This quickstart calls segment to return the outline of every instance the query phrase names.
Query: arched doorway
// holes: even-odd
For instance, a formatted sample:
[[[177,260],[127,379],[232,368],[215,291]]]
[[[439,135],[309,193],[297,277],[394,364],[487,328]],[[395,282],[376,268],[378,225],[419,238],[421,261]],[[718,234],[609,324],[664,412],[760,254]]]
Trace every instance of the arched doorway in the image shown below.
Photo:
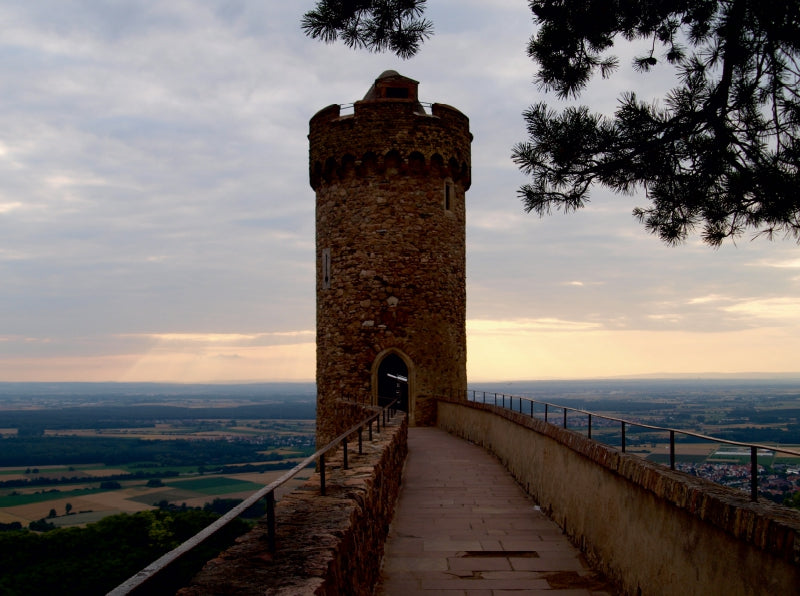
[[[376,383],[377,387],[377,404],[381,406],[388,404],[394,399],[399,399],[398,409],[409,413],[409,404],[408,400],[409,390],[409,373],[407,365],[397,353],[388,353],[381,361],[378,367]]]

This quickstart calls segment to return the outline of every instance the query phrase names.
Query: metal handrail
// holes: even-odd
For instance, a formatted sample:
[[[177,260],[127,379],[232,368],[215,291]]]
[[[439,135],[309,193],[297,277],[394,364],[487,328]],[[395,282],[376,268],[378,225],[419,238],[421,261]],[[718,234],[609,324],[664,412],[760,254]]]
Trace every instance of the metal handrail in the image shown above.
[[[339,103],[340,113],[351,113],[354,111],[356,102],[340,104]],[[417,103],[421,105],[428,110],[432,112],[432,107],[434,104],[430,102],[417,101]]]
[[[272,554],[276,552],[275,533],[275,491],[316,460],[318,464],[320,475],[320,492],[323,497],[326,493],[325,480],[325,455],[340,445],[343,445],[343,468],[348,470],[348,446],[347,439],[354,434],[358,433],[358,453],[362,454],[362,431],[367,426],[369,431],[369,440],[372,440],[372,428],[375,421],[378,434],[382,425],[394,416],[398,399],[394,400],[367,418],[344,432],[271,483],[258,490],[197,534],[169,552],[165,554],[109,592],[106,596],[123,596],[133,592],[163,573],[174,563],[217,534],[259,501],[265,498],[268,533],[267,547]]]
[[[679,434],[699,439],[725,444],[750,448],[750,497],[752,501],[758,501],[758,450],[761,449],[800,457],[800,452],[789,449],[756,443],[749,443],[715,437],[687,430],[659,426],[640,422],[636,422],[612,416],[604,415],[577,408],[536,400],[530,398],[491,392],[472,390],[465,390],[466,400],[478,402],[478,394],[482,392],[483,404],[487,403],[487,394],[494,399],[494,405],[513,410],[514,400],[518,402],[518,411],[535,418],[534,404],[544,405],[544,422],[549,423],[549,409],[553,407],[563,411],[563,420],[562,427],[567,429],[567,412],[573,412],[588,416],[587,434],[589,439],[596,440],[592,438],[592,419],[597,418],[619,423],[621,434],[621,452],[626,453],[626,427],[637,427],[669,433],[670,463],[670,469],[675,470],[675,434]],[[529,414],[523,412],[523,400],[530,403]]]

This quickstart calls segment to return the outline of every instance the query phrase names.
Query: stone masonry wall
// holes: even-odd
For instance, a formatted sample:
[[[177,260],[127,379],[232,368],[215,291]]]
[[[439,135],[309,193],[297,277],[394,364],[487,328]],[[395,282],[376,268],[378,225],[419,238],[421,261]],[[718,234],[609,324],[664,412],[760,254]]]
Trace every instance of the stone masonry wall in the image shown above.
[[[631,595],[694,595],[723,594],[727,596],[784,595],[800,593],[800,512],[766,502],[751,503],[748,494],[654,464],[590,440],[580,434],[492,405],[469,403],[450,403],[439,401],[438,424],[441,428],[478,444],[495,454],[524,488],[585,553],[588,559]]]
[[[412,100],[357,101],[352,115],[341,116],[338,105],[319,111],[310,121],[310,182],[316,193],[317,295],[317,340],[318,444],[325,443],[345,428],[332,411],[338,398],[371,404],[374,398],[371,372],[377,358],[389,350],[401,351],[409,365],[409,405],[412,424],[430,424],[424,407],[415,412],[415,395],[431,394],[466,385],[465,193],[471,182],[469,120],[455,108],[434,103],[430,115]],[[329,257],[330,268],[326,271],[323,250]]]
[[[235,545],[208,563],[189,585],[178,592],[178,596],[257,596],[271,595],[290,596],[317,595],[334,596],[344,594],[370,596],[378,578],[384,543],[393,514],[407,451],[407,417],[398,414],[369,442],[365,431],[363,438],[363,455],[358,455],[356,437],[349,444],[349,470],[342,470],[342,450],[328,462],[326,478],[326,496],[320,496],[319,474],[314,474],[307,484],[283,497],[276,505],[277,553],[273,556],[267,550],[267,521],[260,522],[254,530],[239,539]]]

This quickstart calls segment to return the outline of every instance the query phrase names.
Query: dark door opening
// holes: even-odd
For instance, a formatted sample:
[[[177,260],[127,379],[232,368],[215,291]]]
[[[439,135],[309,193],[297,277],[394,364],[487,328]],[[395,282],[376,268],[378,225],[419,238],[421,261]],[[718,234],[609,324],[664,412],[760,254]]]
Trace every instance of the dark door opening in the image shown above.
[[[382,360],[378,370],[378,405],[383,406],[389,403],[394,399],[399,399],[397,408],[408,413],[408,369],[404,361],[396,354],[389,354]]]

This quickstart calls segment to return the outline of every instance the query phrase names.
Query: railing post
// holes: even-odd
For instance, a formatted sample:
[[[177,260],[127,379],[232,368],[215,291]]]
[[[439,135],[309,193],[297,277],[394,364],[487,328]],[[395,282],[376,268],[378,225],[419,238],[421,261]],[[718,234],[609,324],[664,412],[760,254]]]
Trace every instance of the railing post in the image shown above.
[[[372,421],[371,419],[368,425],[368,438],[370,442],[373,440],[372,432],[373,434],[372,427]]]
[[[270,491],[266,496],[266,510],[268,530],[268,551],[274,554],[276,551],[276,543],[275,512],[275,500],[274,491]]]
[[[326,486],[325,482],[326,478],[325,465],[325,454],[321,454],[319,459],[320,473],[320,491],[323,496],[326,494]]]
[[[483,402],[485,405],[486,401],[486,393],[484,390],[483,395]]]
[[[531,400],[530,405],[530,415],[533,419],[534,415],[534,404],[533,400]]]
[[[548,422],[548,409],[549,411],[548,405],[549,404],[545,403],[545,411],[544,418],[545,422]]]
[[[673,471],[675,468],[675,431],[670,429],[670,467]]]
[[[563,428],[566,429],[567,427],[567,413],[568,413],[566,408],[563,408]]]
[[[522,413],[522,397],[519,397],[519,412]]]
[[[502,406],[502,408],[505,408],[505,394],[501,394]]]
[[[497,393],[494,393],[494,405],[497,406]]]
[[[343,469],[346,470],[348,469],[348,442],[346,437],[342,442],[343,448]]]
[[[757,450],[757,446],[751,446],[751,500],[754,502],[758,500],[758,473]]]
[[[592,415],[590,412],[588,415],[588,438],[591,439],[592,437]]]
[[[358,451],[359,455],[363,455],[363,441],[362,437],[363,433],[363,427],[358,428]]]
[[[626,442],[625,427],[625,423],[623,420],[621,423],[621,449],[622,453],[626,453]]]

